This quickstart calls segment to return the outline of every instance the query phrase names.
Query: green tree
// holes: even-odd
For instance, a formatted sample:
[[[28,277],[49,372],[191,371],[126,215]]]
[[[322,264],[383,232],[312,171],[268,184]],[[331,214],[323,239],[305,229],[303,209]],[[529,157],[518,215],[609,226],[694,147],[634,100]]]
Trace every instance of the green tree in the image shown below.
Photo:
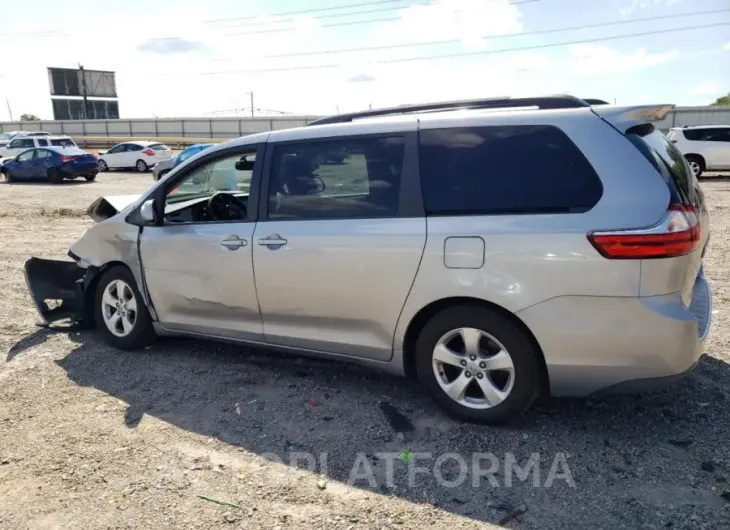
[[[21,121],[39,121],[42,119],[37,116],[33,114],[22,114],[20,118]]]
[[[712,102],[711,106],[730,106],[730,93],[727,93],[729,94],[719,97],[713,104]]]

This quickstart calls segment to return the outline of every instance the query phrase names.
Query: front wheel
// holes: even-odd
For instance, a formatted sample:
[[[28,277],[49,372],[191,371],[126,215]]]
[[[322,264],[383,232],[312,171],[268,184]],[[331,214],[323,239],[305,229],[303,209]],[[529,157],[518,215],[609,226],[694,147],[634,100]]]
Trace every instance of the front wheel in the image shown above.
[[[115,266],[103,273],[97,285],[95,296],[94,318],[97,326],[101,332],[105,342],[118,349],[129,350],[141,348],[150,344],[156,339],[156,334],[153,328],[151,318],[131,272],[125,266]]]
[[[141,172],[145,172],[148,170],[148,166],[145,161],[141,160],[137,160],[136,167],[137,171]]]
[[[5,169],[4,168],[3,172],[5,179],[6,183],[10,183],[14,181],[14,178],[12,174],[9,170]]]
[[[107,164],[104,160],[100,159],[98,162],[98,168],[100,172],[105,172],[109,169]]]
[[[438,313],[428,321],[419,335],[416,346],[416,366],[419,381],[436,402],[450,415],[459,420],[483,424],[496,425],[513,419],[527,410],[538,396],[540,389],[540,354],[531,340],[514,321],[492,309],[470,306],[454,306]]]

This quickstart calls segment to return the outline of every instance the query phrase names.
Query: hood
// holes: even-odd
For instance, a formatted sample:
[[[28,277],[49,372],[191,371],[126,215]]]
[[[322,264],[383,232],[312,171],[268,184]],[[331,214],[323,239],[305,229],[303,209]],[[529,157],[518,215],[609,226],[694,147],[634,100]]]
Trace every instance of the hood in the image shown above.
[[[88,208],[87,213],[95,222],[100,222],[110,218],[132,205],[142,196],[140,195],[121,195],[119,196],[107,196],[99,198]]]

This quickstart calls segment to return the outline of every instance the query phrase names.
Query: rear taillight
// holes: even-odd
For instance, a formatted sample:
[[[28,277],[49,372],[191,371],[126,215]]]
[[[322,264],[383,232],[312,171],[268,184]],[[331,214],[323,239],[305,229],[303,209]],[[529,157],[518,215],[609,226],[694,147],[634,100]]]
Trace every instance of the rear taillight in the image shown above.
[[[61,156],[60,159],[62,163],[65,163],[70,162],[76,159],[76,157],[74,156]]]
[[[593,246],[605,257],[611,259],[645,259],[674,257],[688,254],[696,248],[700,241],[700,227],[698,217],[694,208],[679,204],[671,204],[665,218],[657,225],[652,228],[622,231],[596,231],[589,233],[587,237]]]
[[[151,149],[147,149],[143,151],[143,155],[144,154],[147,156],[153,156],[155,153],[155,151]]]
[[[670,139],[670,142],[674,144],[678,143],[677,142],[677,140],[675,139]]]

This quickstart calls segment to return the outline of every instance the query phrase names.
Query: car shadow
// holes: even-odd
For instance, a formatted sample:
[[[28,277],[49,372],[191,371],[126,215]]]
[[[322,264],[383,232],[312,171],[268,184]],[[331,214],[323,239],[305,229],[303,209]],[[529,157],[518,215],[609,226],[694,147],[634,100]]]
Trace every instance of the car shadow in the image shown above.
[[[414,382],[354,365],[301,358],[285,354],[188,339],[167,339],[143,351],[121,353],[106,347],[92,330],[68,333],[75,349],[57,362],[73,383],[106,393],[128,404],[123,423],[132,430],[148,415],[188,431],[215,438],[232,446],[320,473],[330,480],[418,503],[427,503],[471,519],[521,528],[584,527],[600,521],[600,527],[629,527],[660,526],[680,520],[688,506],[712,526],[722,518],[726,501],[710,488],[729,479],[727,441],[730,437],[726,408],[730,394],[730,366],[716,358],[704,356],[695,372],[679,384],[653,394],[580,400],[546,398],[514,423],[501,427],[487,427],[457,422],[445,417]],[[40,330],[14,344],[7,360],[47,338],[48,331]],[[409,475],[416,464],[425,471]],[[300,456],[304,453],[313,456],[314,464]],[[479,473],[492,468],[491,478]]]
[[[45,179],[30,179],[26,180],[14,180],[10,182],[5,181],[2,183],[15,186],[52,186],[54,187],[60,185],[52,183]],[[89,182],[84,179],[80,177],[72,180],[65,179],[59,184],[64,185],[77,185],[94,184],[94,181]]]

